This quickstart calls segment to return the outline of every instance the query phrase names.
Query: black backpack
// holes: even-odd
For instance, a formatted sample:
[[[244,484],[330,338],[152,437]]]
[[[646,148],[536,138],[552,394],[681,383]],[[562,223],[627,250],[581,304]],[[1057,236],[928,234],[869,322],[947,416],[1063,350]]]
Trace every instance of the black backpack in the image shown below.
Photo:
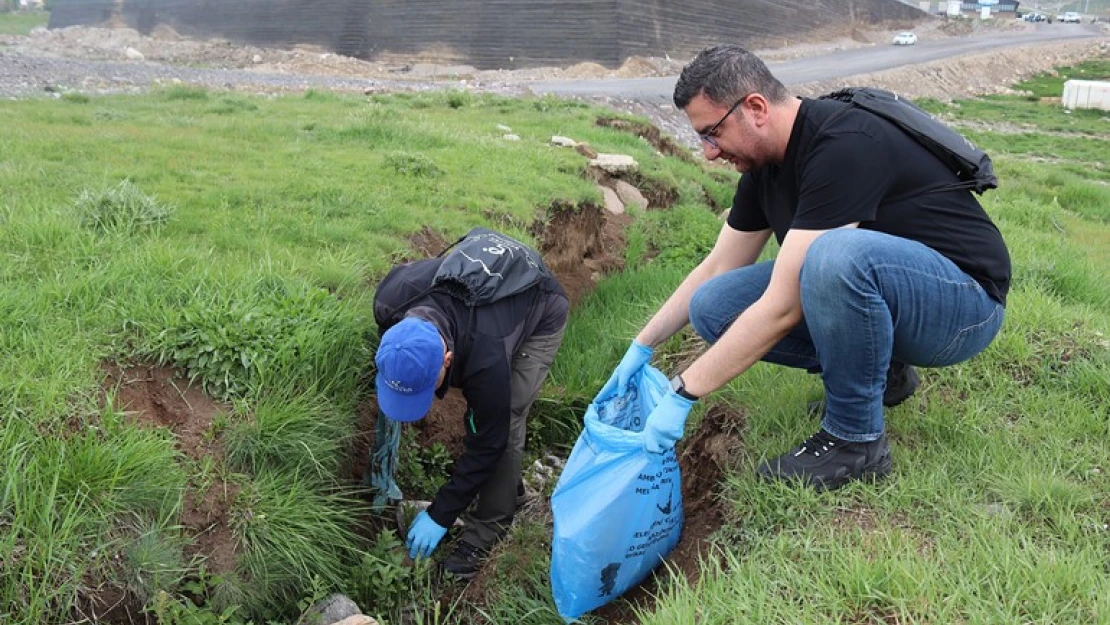
[[[537,252],[526,245],[506,235],[481,227],[476,227],[439,255],[443,259],[432,280],[432,287],[441,289],[471,306],[485,305],[527,290],[542,280],[552,275]]]
[[[935,190],[967,189],[979,194],[998,187],[998,180],[994,173],[990,157],[971,142],[908,100],[881,89],[860,87],[843,89],[817,98],[842,101],[875,114],[889,121],[901,129],[936,156],[954,172],[961,182],[954,185],[945,185]]]

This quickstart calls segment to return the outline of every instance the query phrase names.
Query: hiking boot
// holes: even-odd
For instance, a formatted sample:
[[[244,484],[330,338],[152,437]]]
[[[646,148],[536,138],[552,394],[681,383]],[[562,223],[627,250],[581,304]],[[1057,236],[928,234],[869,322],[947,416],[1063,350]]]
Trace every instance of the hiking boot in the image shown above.
[[[761,478],[771,480],[798,480],[820,492],[839,488],[854,479],[878,479],[889,474],[892,468],[892,462],[889,442],[885,433],[873,442],[850,442],[834,437],[823,429],[789,452],[760,464],[756,471]]]
[[[462,580],[468,580],[474,577],[481,569],[488,555],[488,550],[473,545],[468,542],[460,540],[452,554],[442,563],[443,570]]]
[[[919,376],[915,368],[911,365],[892,360],[886,376],[886,385],[883,395],[882,403],[884,407],[890,408],[899,405],[914,394],[920,382]],[[824,399],[807,403],[807,412],[810,416],[821,417],[824,413]]]
[[[916,370],[913,366],[897,361],[892,360],[886,376],[886,386],[883,396],[883,406],[888,407],[897,406],[913,395],[919,385],[920,379]]]

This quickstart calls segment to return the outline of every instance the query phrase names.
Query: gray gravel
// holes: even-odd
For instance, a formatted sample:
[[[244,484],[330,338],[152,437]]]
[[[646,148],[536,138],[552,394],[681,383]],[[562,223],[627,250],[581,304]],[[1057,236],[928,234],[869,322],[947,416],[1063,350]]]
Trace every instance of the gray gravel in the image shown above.
[[[184,67],[145,61],[125,62],[30,56],[0,51],[0,98],[48,97],[71,91],[95,95],[143,92],[151,87],[182,83],[209,88],[264,93],[294,92],[315,89],[367,93],[430,90],[459,87],[456,83],[394,81],[348,77],[295,74],[271,74],[231,69],[208,69]],[[486,84],[485,89],[502,91],[508,94],[517,93],[518,88]]]
[[[526,84],[518,83],[468,81],[467,85],[454,81],[384,80],[352,77],[299,74],[272,74],[236,69],[203,69],[145,61],[111,61],[26,55],[0,51],[0,98],[17,99],[41,97],[60,97],[63,93],[74,92],[95,95],[142,93],[153,87],[186,84],[210,89],[262,94],[300,92],[310,89],[359,93],[415,92],[467,88],[474,91],[519,97],[530,93]],[[696,136],[688,126],[684,117],[663,102],[605,97],[584,98],[613,109],[646,117],[664,132],[693,147],[697,144]]]

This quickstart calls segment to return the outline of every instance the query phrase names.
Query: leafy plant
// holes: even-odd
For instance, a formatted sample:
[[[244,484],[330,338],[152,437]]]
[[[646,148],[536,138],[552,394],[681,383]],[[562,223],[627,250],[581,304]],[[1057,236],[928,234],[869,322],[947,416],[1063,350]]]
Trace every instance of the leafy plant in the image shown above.
[[[344,313],[338,301],[325,291],[318,289],[297,293],[278,290],[256,299],[236,299],[222,302],[194,301],[179,310],[171,311],[165,328],[155,336],[150,350],[161,363],[171,363],[184,369],[191,379],[200,379],[209,393],[222,398],[241,396],[267,376],[294,378],[308,377],[316,363],[327,364],[319,350],[339,349],[336,344],[344,340],[335,331],[345,325],[340,319]]]
[[[379,610],[386,611],[399,607],[408,589],[408,580],[410,573],[405,564],[406,557],[404,545],[394,530],[386,528],[380,531],[368,551],[363,554],[354,577],[356,585],[354,591],[357,597],[369,599]]]
[[[397,482],[403,492],[428,497],[434,495],[445,481],[453,462],[450,452],[442,443],[437,441],[427,446],[420,445],[416,431],[406,427],[402,434],[402,442],[398,461]]]
[[[192,597],[204,597],[222,583],[222,577],[215,575],[210,575],[202,565],[194,577],[182,585],[182,595],[175,595],[163,590],[156,594],[146,610],[153,614],[160,625],[252,625],[252,621],[244,621],[236,616],[240,606],[229,606],[219,611],[202,603],[198,605]]]
[[[432,589],[432,577],[436,566],[431,559],[423,558],[409,564],[404,545],[394,530],[386,528],[379,531],[368,551],[364,552],[353,574],[352,596],[360,606],[373,606],[373,611],[383,618],[399,615],[396,620],[388,618],[387,622],[412,622],[407,618],[400,618],[400,614],[409,612],[416,606],[422,610],[426,604],[437,604]],[[425,622],[423,613],[411,615],[418,622]],[[414,597],[426,596],[428,601],[415,604]]]

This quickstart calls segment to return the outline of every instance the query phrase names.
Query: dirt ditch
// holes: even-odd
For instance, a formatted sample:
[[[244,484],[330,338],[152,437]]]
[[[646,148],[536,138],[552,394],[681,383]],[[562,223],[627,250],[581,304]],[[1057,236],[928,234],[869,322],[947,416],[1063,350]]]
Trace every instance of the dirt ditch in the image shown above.
[[[105,363],[101,402],[104,406],[109,402],[131,422],[142,428],[164,428],[172,432],[176,447],[183,456],[197,464],[207,457],[222,465],[224,454],[222,445],[213,428],[217,416],[230,413],[231,408],[207,395],[202,389],[170,368],[146,364]],[[180,518],[181,526],[190,538],[184,549],[186,559],[194,562],[203,561],[206,571],[215,575],[229,574],[235,570],[238,544],[232,531],[228,514],[239,490],[239,485],[226,481],[215,471],[212,479],[202,484],[191,478],[184,494]],[[143,611],[143,598],[123,583],[106,579],[87,579],[74,608],[77,616],[95,623],[144,624],[152,622],[152,617]],[[116,554],[109,559],[119,568],[123,555]]]

